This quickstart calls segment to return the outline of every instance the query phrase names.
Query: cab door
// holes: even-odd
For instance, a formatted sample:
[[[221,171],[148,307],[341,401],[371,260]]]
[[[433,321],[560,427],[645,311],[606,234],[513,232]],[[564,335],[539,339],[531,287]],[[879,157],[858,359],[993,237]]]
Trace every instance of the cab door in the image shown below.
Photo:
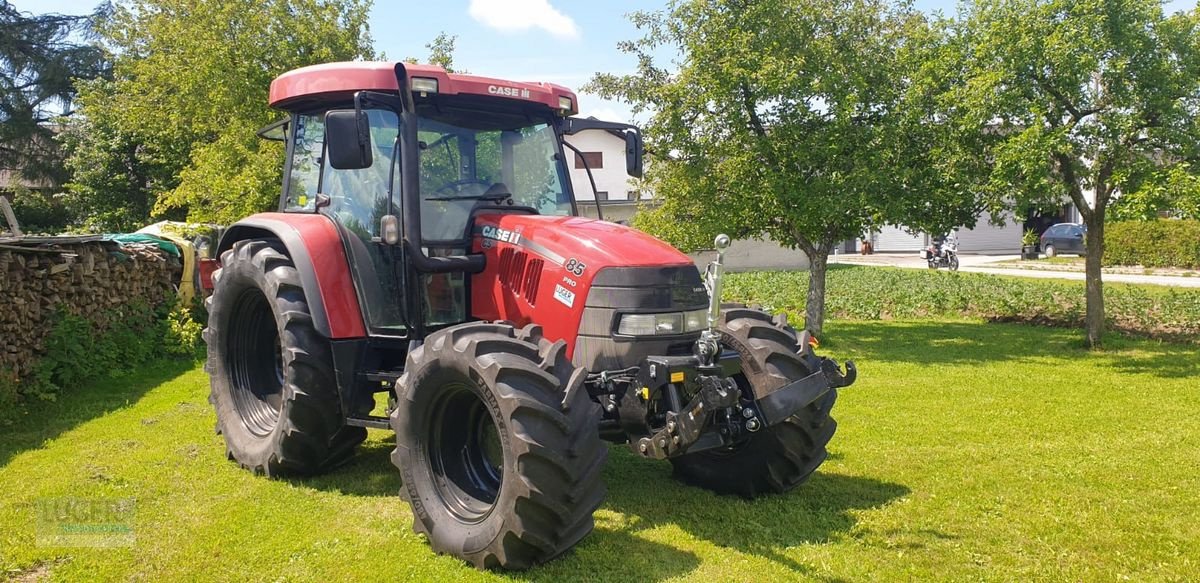
[[[371,334],[398,337],[406,336],[408,329],[403,311],[404,272],[400,246],[382,244],[379,231],[382,217],[392,213],[398,202],[398,188],[394,187],[399,141],[399,119],[394,111],[382,109],[368,109],[372,156],[372,166],[351,170],[335,169],[327,164],[324,112],[297,115],[289,171],[285,212],[315,212],[328,216],[338,225],[368,329]]]

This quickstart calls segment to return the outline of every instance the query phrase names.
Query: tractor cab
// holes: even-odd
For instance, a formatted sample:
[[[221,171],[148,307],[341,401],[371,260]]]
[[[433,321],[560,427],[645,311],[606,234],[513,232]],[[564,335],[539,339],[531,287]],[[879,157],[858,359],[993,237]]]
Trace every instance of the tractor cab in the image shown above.
[[[564,135],[588,129],[605,129],[627,133],[629,173],[641,175],[641,138],[635,126],[567,117],[577,112],[577,96],[562,86],[543,83],[522,83],[447,73],[438,67],[404,64],[355,62],[306,67],[280,76],[271,86],[271,105],[290,113],[290,117],[260,133],[286,140],[288,156],[279,211],[287,213],[321,213],[334,219],[344,239],[368,333],[379,336],[404,337],[468,320],[467,276],[484,268],[471,249],[473,219],[480,213],[513,213],[570,217],[578,213],[564,153]],[[406,303],[394,300],[402,295],[410,297]]]
[[[324,473],[347,461],[370,427],[395,431],[392,460],[404,475],[402,495],[413,508],[413,530],[427,536],[432,547],[483,568],[524,569],[562,554],[590,532],[606,490],[600,473],[609,450],[602,440],[628,445],[640,457],[669,461],[680,479],[716,492],[749,497],[796,488],[821,465],[836,425],[830,414],[839,388],[855,382],[855,369],[814,354],[815,338],[760,310],[720,303],[726,235],[713,242],[719,254],[703,276],[687,254],[628,226],[579,216],[567,172],[564,136],[592,128],[624,135],[627,173],[642,175],[641,133],[630,125],[576,118],[577,96],[562,86],[447,73],[438,67],[392,63],[333,63],[290,71],[272,82],[269,103],[289,116],[259,133],[287,144],[279,211],[254,214],[229,227],[218,245],[206,337],[212,402],[230,460],[265,475]]]

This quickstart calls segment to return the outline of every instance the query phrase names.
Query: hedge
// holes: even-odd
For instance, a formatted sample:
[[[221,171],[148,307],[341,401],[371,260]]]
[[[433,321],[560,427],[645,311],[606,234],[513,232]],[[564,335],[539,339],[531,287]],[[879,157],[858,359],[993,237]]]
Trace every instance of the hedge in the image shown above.
[[[1200,220],[1158,220],[1154,221],[1131,221],[1108,224],[1105,228],[1105,248],[1103,263],[1107,266],[1171,267],[1193,269],[1200,269]]]
[[[927,317],[976,317],[991,321],[1023,322],[1066,327],[1083,327],[1086,309],[1084,282],[1016,278],[984,274],[857,266],[831,266],[827,275],[826,317],[863,320],[908,319]],[[1110,328],[1130,335],[1195,342],[1200,335],[1200,290],[1149,286],[1110,285],[1105,288],[1106,311]],[[759,304],[772,311],[787,311],[802,323],[806,297],[808,272],[753,272],[729,274],[725,295],[728,300]]]

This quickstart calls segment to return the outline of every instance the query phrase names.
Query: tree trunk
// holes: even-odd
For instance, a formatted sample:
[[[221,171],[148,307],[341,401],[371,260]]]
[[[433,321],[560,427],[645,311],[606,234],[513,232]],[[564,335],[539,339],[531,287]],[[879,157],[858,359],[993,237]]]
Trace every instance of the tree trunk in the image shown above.
[[[1104,299],[1102,281],[1102,258],[1104,250],[1104,208],[1098,205],[1087,220],[1086,247],[1086,340],[1089,347],[1096,348],[1101,346],[1105,323]]]
[[[829,245],[819,245],[810,253],[806,251],[810,264],[810,276],[806,302],[805,328],[813,334],[818,336],[822,333],[825,313],[825,299],[827,264],[829,253]]]

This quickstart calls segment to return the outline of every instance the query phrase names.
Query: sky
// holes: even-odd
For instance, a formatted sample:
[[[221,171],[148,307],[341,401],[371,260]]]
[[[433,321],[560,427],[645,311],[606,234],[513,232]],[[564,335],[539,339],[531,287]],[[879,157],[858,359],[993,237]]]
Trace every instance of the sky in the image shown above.
[[[617,42],[640,37],[625,15],[640,10],[656,10],[665,6],[666,0],[379,0],[375,0],[370,17],[370,28],[376,50],[395,60],[411,57],[424,61],[429,53],[424,46],[442,31],[458,37],[454,65],[471,73],[512,80],[553,82],[578,90],[595,72],[631,73],[636,64],[635,59],[616,50]],[[9,0],[20,10],[38,13],[53,12],[72,14],[89,12],[96,2],[92,0]],[[626,105],[580,92],[580,114],[604,119],[628,121],[631,116]],[[919,10],[953,13],[958,0],[913,0]],[[1170,0],[1164,5],[1168,12],[1192,8],[1197,0]]]

